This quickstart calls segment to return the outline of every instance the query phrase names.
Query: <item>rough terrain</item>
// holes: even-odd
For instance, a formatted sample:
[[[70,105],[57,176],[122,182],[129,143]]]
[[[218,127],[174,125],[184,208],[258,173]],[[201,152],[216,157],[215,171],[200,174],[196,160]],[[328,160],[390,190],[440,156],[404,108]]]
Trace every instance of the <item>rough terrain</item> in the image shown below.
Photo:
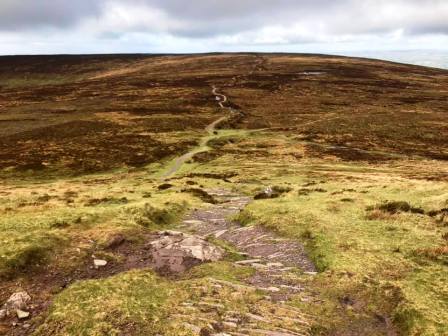
[[[236,335],[444,335],[448,333],[448,270],[448,124],[447,120],[448,71],[380,61],[319,55],[275,54],[211,54],[203,55],[151,55],[32,56],[0,57],[0,190],[0,335]]]

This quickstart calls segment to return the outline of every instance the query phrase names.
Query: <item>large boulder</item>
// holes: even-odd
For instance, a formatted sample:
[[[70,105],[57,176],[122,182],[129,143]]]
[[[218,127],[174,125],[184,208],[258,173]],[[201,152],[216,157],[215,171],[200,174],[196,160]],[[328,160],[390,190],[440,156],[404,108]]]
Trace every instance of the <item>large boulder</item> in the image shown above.
[[[194,266],[205,262],[216,261],[222,258],[225,252],[222,249],[211,244],[199,237],[175,231],[163,231],[158,233],[158,238],[149,244],[152,258],[155,265],[155,269],[164,273],[180,273]]]

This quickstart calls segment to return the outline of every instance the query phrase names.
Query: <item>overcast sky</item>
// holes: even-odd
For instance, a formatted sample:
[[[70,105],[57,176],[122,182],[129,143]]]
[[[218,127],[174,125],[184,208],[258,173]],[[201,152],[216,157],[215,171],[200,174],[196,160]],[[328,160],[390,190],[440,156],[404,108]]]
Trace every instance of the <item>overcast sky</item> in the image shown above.
[[[365,50],[437,49],[448,51],[448,0],[138,0],[0,0],[0,54],[85,53],[141,52],[146,53],[198,52],[215,51],[270,51],[338,53]]]

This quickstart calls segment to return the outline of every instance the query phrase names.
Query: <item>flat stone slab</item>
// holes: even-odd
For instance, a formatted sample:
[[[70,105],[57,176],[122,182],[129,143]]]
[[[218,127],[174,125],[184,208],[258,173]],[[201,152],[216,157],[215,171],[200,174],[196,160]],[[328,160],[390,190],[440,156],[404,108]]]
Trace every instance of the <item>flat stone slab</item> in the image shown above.
[[[153,260],[155,269],[159,271],[170,273],[181,273],[194,266],[202,263],[221,260],[225,252],[220,248],[211,244],[205,240],[198,236],[189,235],[181,232],[171,231],[162,231],[157,233],[158,238],[149,244],[151,256]]]

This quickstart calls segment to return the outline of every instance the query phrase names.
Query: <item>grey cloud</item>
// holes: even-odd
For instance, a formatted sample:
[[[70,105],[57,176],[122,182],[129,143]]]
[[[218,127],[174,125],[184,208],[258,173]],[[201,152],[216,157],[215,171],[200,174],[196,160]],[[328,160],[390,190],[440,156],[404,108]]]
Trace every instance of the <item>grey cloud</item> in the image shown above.
[[[0,30],[18,30],[30,28],[38,28],[42,26],[47,26],[66,27],[75,24],[84,18],[93,16],[101,13],[101,5],[104,0],[0,0]]]
[[[333,7],[349,2],[351,0],[274,0],[206,0],[192,1],[188,2],[183,0],[134,0],[138,3],[144,3],[161,8],[168,13],[174,16],[181,16],[185,18],[210,21],[215,20],[242,18],[252,18],[260,15],[265,19],[269,20],[280,16],[290,16],[290,14],[309,13],[318,10],[327,10]]]
[[[332,35],[382,34],[401,29],[411,35],[434,33],[448,34],[448,0],[281,0],[107,0],[0,0],[0,31],[18,31],[49,26],[67,29],[86,19],[97,18],[99,27],[98,31],[92,30],[92,35],[108,38],[118,38],[128,32],[166,33],[176,36],[190,38],[211,38],[224,35],[236,35],[259,31],[268,26],[282,26],[284,30],[293,29],[298,25],[306,26],[310,34],[317,33]],[[157,25],[145,20],[132,23],[117,28],[112,24],[101,30],[101,21],[117,3],[123,11],[136,6],[163,13],[167,23]],[[307,40],[307,37],[284,34],[290,37],[291,42]],[[426,13],[420,17],[419,12]]]
[[[170,20],[181,23],[172,27],[165,27],[164,32],[179,36],[193,38],[213,37],[219,35],[228,35],[262,29],[267,26],[281,26],[293,29],[294,25],[301,24],[329,35],[348,34],[384,34],[400,29],[411,35],[423,33],[445,33],[448,29],[448,6],[446,0],[315,0],[200,0],[193,1],[176,0],[129,0],[125,3],[142,5],[160,10],[165,13]]]
[[[406,34],[412,35],[433,34],[441,34],[448,35],[448,24],[444,23],[428,23],[430,24],[419,25],[411,28],[405,31]]]
[[[346,4],[352,0],[274,0],[198,0],[194,1],[176,0],[130,0],[134,3],[160,9],[173,19],[183,23],[182,28],[174,27],[168,32],[187,37],[201,37],[214,36],[222,34],[233,34],[260,28],[270,25],[278,25],[299,22],[305,18],[317,17],[320,11],[331,11]]]

